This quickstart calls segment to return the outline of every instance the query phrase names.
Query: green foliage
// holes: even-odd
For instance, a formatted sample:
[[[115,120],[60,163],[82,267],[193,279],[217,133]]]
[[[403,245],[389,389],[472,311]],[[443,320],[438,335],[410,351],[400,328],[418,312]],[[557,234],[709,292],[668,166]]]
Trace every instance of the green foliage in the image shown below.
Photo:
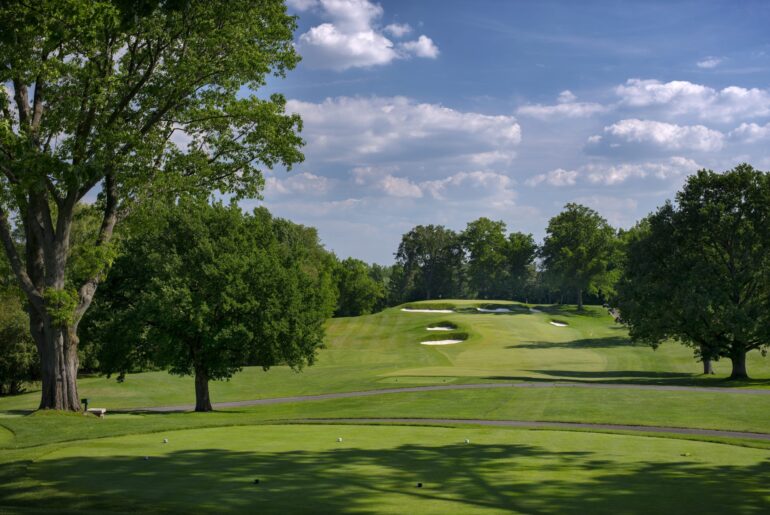
[[[36,349],[29,332],[29,320],[23,306],[23,294],[14,283],[9,264],[0,253],[0,395],[22,393],[25,384],[38,378],[38,362]]]
[[[695,348],[700,357],[709,359],[730,358],[733,363],[733,378],[745,377],[745,354],[751,350],[766,349],[770,338],[770,207],[770,176],[745,164],[721,174],[703,169],[689,178],[683,190],[677,194],[677,205],[668,203],[631,231],[628,237],[625,270],[618,289],[618,304],[633,339],[656,345],[670,337]]]
[[[332,260],[318,242],[315,230],[292,224],[285,220],[274,220],[266,210],[258,209],[251,215],[245,215],[235,206],[210,205],[203,201],[181,200],[178,205],[140,213],[131,223],[133,230],[126,240],[125,253],[118,258],[107,282],[97,296],[97,307],[87,321],[88,334],[102,342],[100,360],[104,372],[123,372],[152,363],[178,375],[202,374],[211,379],[227,379],[247,364],[256,364],[266,369],[277,364],[286,364],[298,369],[312,363],[323,338],[323,323],[330,315],[335,303],[335,293],[331,274]]]
[[[78,294],[76,290],[72,289],[57,289],[49,288],[44,291],[44,298],[47,312],[50,317],[52,322],[60,326],[66,326],[70,324],[74,321],[74,311],[78,304]]]
[[[501,221],[494,221],[483,217],[467,224],[467,227],[460,236],[463,246],[467,253],[467,271],[469,287],[480,298],[503,298],[507,294],[506,287],[507,271],[505,265],[506,237],[505,239],[506,225]]]
[[[582,309],[582,292],[595,292],[609,285],[608,269],[615,245],[615,232],[605,219],[592,209],[578,204],[570,203],[565,206],[564,210],[549,221],[547,232],[540,254],[543,260],[543,266],[552,281],[578,292],[578,305]]]
[[[398,281],[394,285],[402,300],[430,299],[457,296],[462,288],[464,259],[462,245],[458,234],[442,226],[429,225],[425,226],[419,225],[404,235],[396,253],[396,260],[401,270],[393,276]]]
[[[372,269],[363,261],[352,258],[348,258],[339,262],[335,268],[336,285],[339,293],[335,316],[357,316],[374,312],[382,304],[386,294],[384,282],[376,280],[372,273]]]

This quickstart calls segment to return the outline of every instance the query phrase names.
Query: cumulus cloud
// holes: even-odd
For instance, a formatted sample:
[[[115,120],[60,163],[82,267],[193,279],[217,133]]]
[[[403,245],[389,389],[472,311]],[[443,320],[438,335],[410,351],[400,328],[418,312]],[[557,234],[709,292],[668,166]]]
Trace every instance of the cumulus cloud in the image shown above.
[[[718,57],[709,56],[697,62],[696,64],[699,68],[710,69],[717,67],[722,61],[722,59]]]
[[[385,26],[384,31],[397,38],[400,38],[412,32],[412,27],[408,24],[403,24],[393,23]]]
[[[397,177],[390,175],[386,175],[377,183],[383,192],[390,196],[399,197],[419,198],[423,196],[422,189],[407,178],[401,177]]]
[[[429,193],[435,199],[444,200],[448,198],[463,199],[478,199],[482,198],[495,199],[499,202],[512,202],[516,192],[513,188],[515,181],[507,175],[490,171],[472,171],[470,172],[460,172],[439,180],[426,181],[421,184],[422,188]]]
[[[418,57],[436,59],[439,54],[439,49],[430,38],[422,34],[417,40],[403,43],[398,46],[403,49],[408,53]]]
[[[692,173],[703,167],[691,159],[678,156],[675,156],[664,160],[635,163],[608,164],[604,163],[590,163],[573,170],[558,169],[534,176],[527,180],[526,184],[533,187],[542,184],[558,187],[563,186],[573,186],[580,180],[596,185],[611,186],[621,184],[632,178],[644,179],[650,177],[666,180]]]
[[[743,123],[729,133],[729,138],[745,143],[755,143],[761,141],[770,139],[770,123],[763,125],[759,125],[755,123]]]
[[[314,195],[321,195],[327,192],[330,187],[330,180],[325,177],[306,172],[292,173],[286,179],[281,179],[275,176],[267,177],[265,181],[265,191],[266,195],[278,194],[283,195],[296,193]]]
[[[574,185],[579,175],[579,172],[572,170],[567,170],[561,168],[545,173],[536,175],[528,179],[525,183],[528,185],[533,187],[545,182],[550,185],[558,187]]]
[[[595,184],[614,185],[622,183],[632,178],[641,178],[654,177],[661,180],[665,180],[693,173],[701,168],[696,162],[690,159],[679,156],[675,156],[664,161],[636,163],[623,163],[615,165],[604,165],[590,164],[585,166],[581,171],[588,181]]]
[[[289,100],[287,110],[301,114],[304,122],[304,136],[308,142],[306,152],[309,158],[330,162],[358,163],[363,166],[404,161],[425,161],[462,157],[467,161],[476,160],[491,162],[511,159],[512,153],[521,140],[521,130],[514,117],[501,115],[494,116],[470,112],[462,112],[437,104],[420,103],[404,97],[339,97],[316,103]]]
[[[702,125],[684,126],[651,120],[625,119],[604,128],[604,137],[590,137],[589,144],[597,145],[605,144],[611,147],[617,147],[624,143],[639,143],[666,150],[679,150],[683,149],[708,152],[720,150],[724,143],[724,136],[721,132],[710,129]]]
[[[555,118],[577,118],[588,117],[608,111],[607,107],[597,103],[587,102],[577,102],[577,97],[570,90],[565,90],[558,95],[556,104],[552,105],[534,104],[522,106],[517,110],[518,115],[528,116],[544,120]]]
[[[422,35],[416,40],[395,45],[385,34],[385,32],[400,38],[412,29],[406,24],[390,24],[383,29],[378,26],[377,22],[384,14],[383,7],[368,0],[292,0],[289,5],[300,11],[315,10],[325,22],[313,27],[298,38],[297,47],[308,66],[319,68],[328,68],[341,71],[351,68],[384,65],[398,59],[413,57],[434,58],[438,56],[438,48],[429,37]]]
[[[726,122],[739,118],[756,118],[770,115],[770,92],[765,89],[753,88],[749,89],[736,86],[730,86],[719,90],[686,81],[673,81],[665,83],[655,80],[629,79],[625,84],[617,87],[616,92],[624,105],[635,107],[664,106],[668,113],[676,115],[692,113],[700,118]]]

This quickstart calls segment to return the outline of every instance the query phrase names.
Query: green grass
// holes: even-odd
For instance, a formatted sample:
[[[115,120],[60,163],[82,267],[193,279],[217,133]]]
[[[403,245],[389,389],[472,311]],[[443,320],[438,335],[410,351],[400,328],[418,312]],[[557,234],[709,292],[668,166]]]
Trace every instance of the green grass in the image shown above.
[[[624,328],[615,324],[602,308],[590,307],[584,315],[569,307],[539,307],[544,313],[531,313],[518,303],[494,303],[515,307],[513,313],[485,314],[476,312],[474,307],[487,303],[474,301],[451,301],[452,306],[472,311],[449,314],[404,313],[397,307],[372,316],[334,319],[328,325],[327,348],[322,350],[315,365],[297,374],[285,367],[276,367],[265,373],[259,367],[247,368],[229,381],[212,383],[212,400],[216,402],[294,395],[390,388],[399,377],[399,385],[442,383],[449,377],[455,383],[538,380],[596,381],[653,384],[690,384],[701,385],[770,387],[770,361],[756,352],[750,353],[748,367],[754,381],[736,384],[723,381],[730,371],[729,361],[715,363],[716,377],[703,377],[690,349],[671,343],[656,350],[629,342]],[[124,383],[102,377],[83,378],[80,382],[81,396],[89,398],[92,406],[111,409],[193,403],[193,379],[174,377],[162,371],[129,375]],[[428,338],[427,326],[447,321],[457,325],[459,332],[467,332],[470,338],[461,344],[446,346],[423,346],[418,343]],[[0,410],[30,410],[37,406],[39,393],[33,390],[28,394],[0,399]],[[555,327],[548,322],[555,318],[566,321],[569,327]],[[414,303],[422,308],[431,303]]]
[[[13,461],[6,470],[24,470],[24,474],[8,477],[0,486],[0,502],[6,506],[77,512],[158,512],[363,513],[550,513],[573,514],[596,513],[766,513],[770,508],[770,492],[765,478],[770,474],[770,451],[683,440],[557,431],[526,431],[509,429],[394,426],[275,426],[265,425],[202,429],[115,437],[40,451],[33,462]]]
[[[0,513],[20,511],[99,512],[242,512],[555,513],[647,513],[651,512],[760,513],[770,511],[770,493],[765,478],[770,470],[770,442],[707,437],[647,436],[594,432],[457,427],[296,425],[307,418],[436,418],[582,422],[652,425],[762,432],[770,430],[770,396],[732,393],[731,387],[770,388],[770,363],[755,352],[748,361],[753,380],[742,383],[725,382],[730,363],[717,363],[717,377],[702,377],[690,350],[670,343],[655,351],[629,342],[625,331],[598,307],[579,314],[573,308],[538,306],[542,313],[532,313],[521,304],[451,301],[455,314],[405,313],[396,308],[371,316],[330,320],[326,348],[320,352],[317,364],[298,374],[279,366],[268,372],[248,368],[228,382],[211,383],[214,402],[436,384],[555,381],[724,386],[725,392],[659,391],[632,389],[524,388],[396,393],[364,397],[247,407],[204,414],[108,414],[107,418],[45,412],[24,415],[37,405],[39,392],[0,399]],[[82,378],[81,393],[93,407],[122,408],[193,403],[193,380],[157,372],[131,375],[122,384],[106,378]],[[468,340],[452,346],[423,346],[419,341],[454,338],[458,333]],[[479,314],[477,307],[511,307],[512,313]],[[452,324],[453,331],[428,333],[427,326]],[[554,327],[550,320],[565,321],[569,327]]]

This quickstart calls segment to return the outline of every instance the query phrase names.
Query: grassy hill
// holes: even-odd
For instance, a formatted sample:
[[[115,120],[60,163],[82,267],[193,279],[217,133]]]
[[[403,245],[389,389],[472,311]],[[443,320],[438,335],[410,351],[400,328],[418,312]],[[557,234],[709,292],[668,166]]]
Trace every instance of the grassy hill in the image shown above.
[[[455,313],[407,313],[396,307],[370,316],[332,319],[328,325],[327,348],[321,350],[315,365],[297,374],[286,367],[275,367],[267,372],[257,367],[248,367],[229,381],[212,383],[211,394],[214,402],[434,384],[453,384],[510,381],[593,381],[648,384],[715,385],[729,387],[770,387],[770,361],[755,352],[750,354],[748,366],[753,382],[736,384],[721,381],[729,374],[730,364],[726,361],[716,363],[717,376],[703,377],[690,349],[671,343],[654,350],[646,346],[631,344],[623,327],[615,323],[601,307],[588,307],[586,313],[578,313],[572,306],[538,307],[541,313],[533,313],[522,304],[498,302],[494,305],[510,306],[511,313],[479,313],[475,307],[485,304],[478,301],[450,301],[460,311]],[[125,383],[117,383],[114,378],[88,377],[79,381],[81,396],[90,399],[92,406],[103,406],[112,409],[187,404],[193,402],[193,379],[174,377],[163,371],[128,375]],[[446,321],[456,324],[458,331],[469,333],[468,339],[461,344],[442,346],[420,345],[420,341],[437,336],[426,327]],[[0,398],[0,411],[34,409],[38,402],[38,392],[32,390],[23,396]],[[566,328],[550,324],[554,320],[568,323]],[[436,305],[432,303],[414,303],[416,307]]]
[[[730,363],[716,363],[717,377],[702,377],[690,350],[672,343],[657,349],[630,344],[625,331],[597,306],[579,314],[571,307],[530,307],[514,303],[451,301],[453,313],[404,312],[398,307],[370,316],[330,320],[327,342],[315,365],[298,374],[279,366],[267,372],[249,367],[230,381],[212,384],[213,402],[437,385],[498,384],[499,388],[400,392],[361,397],[238,407],[210,413],[109,413],[105,419],[76,414],[26,413],[37,405],[38,392],[0,399],[0,513],[33,510],[67,512],[259,512],[570,513],[728,512],[761,513],[770,511],[770,489],[762,479],[770,472],[770,441],[691,435],[610,434],[606,430],[572,431],[477,427],[454,423],[440,426],[309,424],[307,419],[362,418],[432,418],[607,423],[770,433],[770,396],[749,391],[770,388],[770,361],[757,354],[749,358],[750,383],[725,382]],[[129,375],[123,384],[107,378],[83,378],[80,392],[96,406],[112,409],[190,404],[194,398],[192,380],[157,372]],[[420,345],[423,340],[461,334],[466,340],[452,345]],[[426,330],[436,325],[453,327],[444,333]],[[448,307],[419,302],[412,308]],[[682,389],[677,386],[721,387],[702,390]],[[479,312],[479,307],[510,312]]]

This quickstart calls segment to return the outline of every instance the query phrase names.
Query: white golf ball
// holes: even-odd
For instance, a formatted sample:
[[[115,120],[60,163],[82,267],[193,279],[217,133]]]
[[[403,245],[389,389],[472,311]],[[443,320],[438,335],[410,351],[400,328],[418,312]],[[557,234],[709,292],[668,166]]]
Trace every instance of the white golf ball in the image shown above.
[[[343,440],[340,436],[338,439],[337,437],[337,442],[342,442]]]

